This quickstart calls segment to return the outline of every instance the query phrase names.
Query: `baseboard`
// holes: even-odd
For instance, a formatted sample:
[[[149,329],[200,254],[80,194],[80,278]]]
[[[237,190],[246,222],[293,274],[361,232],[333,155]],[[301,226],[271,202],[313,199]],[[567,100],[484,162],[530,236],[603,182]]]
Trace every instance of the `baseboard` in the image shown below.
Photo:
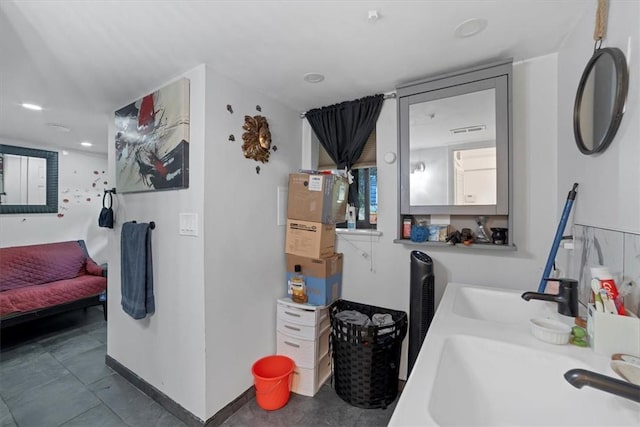
[[[132,371],[108,355],[105,355],[105,364],[116,372],[133,385],[151,398],[172,414],[190,427],[211,427],[220,425],[241,407],[255,396],[255,388],[252,386],[231,402],[207,420],[204,421],[137,375]]]
[[[255,397],[255,388],[256,387],[252,386],[244,392],[230,403],[228,404],[215,414],[206,421],[205,426],[210,427],[219,426],[232,415],[237,411],[245,404]]]

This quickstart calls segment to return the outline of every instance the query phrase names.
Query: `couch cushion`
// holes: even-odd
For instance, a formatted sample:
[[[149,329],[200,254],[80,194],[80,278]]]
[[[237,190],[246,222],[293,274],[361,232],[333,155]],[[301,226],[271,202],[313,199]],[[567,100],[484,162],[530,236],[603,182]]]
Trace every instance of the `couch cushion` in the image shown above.
[[[26,286],[38,285],[56,281],[74,278],[84,273],[86,257],[77,241],[64,242],[4,248],[0,248],[0,290],[2,291],[19,288]]]
[[[27,312],[50,307],[78,300],[84,298],[98,295],[106,290],[107,281],[106,278],[99,276],[85,275],[73,279],[69,279],[40,285],[26,287],[0,292],[0,316],[4,317],[10,314],[20,312]]]

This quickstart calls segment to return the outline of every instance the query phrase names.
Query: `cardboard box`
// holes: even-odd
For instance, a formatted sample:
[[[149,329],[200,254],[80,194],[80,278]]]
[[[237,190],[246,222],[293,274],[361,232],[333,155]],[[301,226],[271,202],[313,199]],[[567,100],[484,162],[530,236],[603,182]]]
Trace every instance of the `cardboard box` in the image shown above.
[[[345,220],[348,192],[348,179],[336,175],[322,174],[294,173],[289,175],[287,218],[292,219],[330,224],[334,224]]]
[[[335,252],[335,224],[325,224],[314,222],[291,219],[287,219],[285,242],[285,253],[310,258],[324,258],[331,257]]]
[[[342,277],[343,257],[343,253],[337,253],[328,258],[311,258],[298,256],[289,254],[286,256],[287,270],[286,278],[288,283],[291,278],[295,273],[295,265],[300,265],[302,270],[301,273],[305,279],[305,283],[309,304],[322,306],[330,304],[341,297],[342,285]]]
[[[326,258],[312,258],[288,254],[286,256],[286,266],[287,272],[293,273],[295,270],[295,265],[301,265],[303,276],[309,276],[321,278],[326,278],[342,272],[343,266],[343,253],[336,253],[331,256]]]

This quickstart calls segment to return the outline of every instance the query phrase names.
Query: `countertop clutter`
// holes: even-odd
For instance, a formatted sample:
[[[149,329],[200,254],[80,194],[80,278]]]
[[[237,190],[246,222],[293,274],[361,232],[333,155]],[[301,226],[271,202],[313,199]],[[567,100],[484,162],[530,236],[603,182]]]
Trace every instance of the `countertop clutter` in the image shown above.
[[[570,384],[564,376],[570,369],[587,370],[620,380],[621,378],[610,366],[612,354],[599,354],[588,347],[552,344],[538,340],[530,330],[530,319],[548,319],[572,326],[575,318],[557,314],[556,303],[545,301],[524,301],[519,291],[449,282],[420,352],[390,421],[389,426],[426,425],[465,425],[469,426],[494,425],[552,425],[556,426],[595,425],[640,426],[640,406],[632,400],[586,386],[579,389]]]

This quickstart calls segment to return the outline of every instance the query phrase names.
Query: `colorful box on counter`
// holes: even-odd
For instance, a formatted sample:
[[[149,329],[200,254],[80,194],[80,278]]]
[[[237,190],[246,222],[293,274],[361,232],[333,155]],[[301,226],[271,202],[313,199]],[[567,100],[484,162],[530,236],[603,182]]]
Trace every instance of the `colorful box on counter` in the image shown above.
[[[289,175],[288,197],[287,218],[291,219],[330,224],[338,222],[343,222],[345,218],[348,192],[348,182],[346,178],[330,174],[319,174],[293,173]]]
[[[449,233],[449,225],[428,225],[428,241],[437,242],[445,242],[446,238]]]
[[[312,258],[326,258],[335,255],[335,224],[327,224],[291,219],[287,219],[285,242],[285,253],[298,256]]]
[[[337,253],[332,256],[327,258],[311,258],[288,254],[286,257],[287,276],[286,284],[290,280],[295,273],[295,265],[301,265],[301,274],[304,276],[306,289],[309,304],[321,306],[328,305],[341,297],[342,283],[343,253]]]

